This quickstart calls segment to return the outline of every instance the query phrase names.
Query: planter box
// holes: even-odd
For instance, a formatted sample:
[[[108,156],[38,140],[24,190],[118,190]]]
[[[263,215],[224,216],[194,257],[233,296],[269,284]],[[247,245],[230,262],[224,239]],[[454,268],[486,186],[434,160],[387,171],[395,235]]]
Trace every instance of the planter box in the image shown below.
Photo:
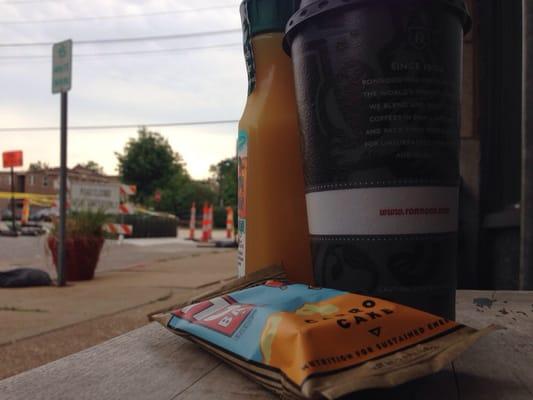
[[[79,238],[67,239],[65,243],[66,249],[66,257],[65,255],[66,269],[65,273],[67,281],[75,281],[90,280],[94,278],[94,274],[105,239],[100,237],[83,237]],[[57,270],[58,260],[58,240],[53,236],[49,236],[47,243],[52,254],[53,262]]]

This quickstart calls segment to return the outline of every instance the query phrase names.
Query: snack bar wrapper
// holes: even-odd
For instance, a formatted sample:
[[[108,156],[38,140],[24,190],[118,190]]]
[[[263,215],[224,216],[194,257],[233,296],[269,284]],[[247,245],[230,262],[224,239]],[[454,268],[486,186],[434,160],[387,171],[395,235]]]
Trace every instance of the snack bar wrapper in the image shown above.
[[[497,327],[490,327],[480,331],[418,310],[376,298],[335,290],[290,283],[282,279],[268,279],[282,276],[278,269],[270,269],[252,278],[243,278],[211,294],[195,299],[193,303],[154,317],[171,331],[192,341],[224,360],[265,387],[287,398],[320,398],[335,399],[349,393],[365,389],[391,387],[438,371],[446,366],[480,337]]]

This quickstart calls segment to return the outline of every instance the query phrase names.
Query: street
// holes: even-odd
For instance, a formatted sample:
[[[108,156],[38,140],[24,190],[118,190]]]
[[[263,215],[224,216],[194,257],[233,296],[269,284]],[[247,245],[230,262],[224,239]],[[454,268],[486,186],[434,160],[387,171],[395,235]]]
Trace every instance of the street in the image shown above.
[[[213,247],[202,248],[198,247],[198,243],[181,238],[131,239],[125,239],[121,244],[116,240],[107,240],[100,258],[96,273],[125,269],[135,266],[137,267],[160,261],[172,260],[197,254],[206,254],[221,250]],[[0,272],[19,267],[26,267],[35,268],[47,271],[52,277],[56,276],[50,255],[46,245],[46,235],[39,237],[20,237],[16,238],[0,237]],[[213,232],[214,240],[224,239],[225,230],[218,230]],[[182,231],[181,236],[186,234]]]

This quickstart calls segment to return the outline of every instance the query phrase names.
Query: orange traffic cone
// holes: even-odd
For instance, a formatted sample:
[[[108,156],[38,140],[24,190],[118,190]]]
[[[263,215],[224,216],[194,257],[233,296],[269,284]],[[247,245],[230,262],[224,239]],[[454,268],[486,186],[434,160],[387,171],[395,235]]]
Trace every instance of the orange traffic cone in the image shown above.
[[[213,205],[210,205],[209,210],[209,215],[208,222],[209,220],[208,229],[208,235],[210,241],[212,239],[213,223]]]
[[[208,222],[209,216],[209,208],[207,202],[204,202],[203,210],[202,225],[202,237],[201,241],[206,243],[209,239],[209,220]]]
[[[21,216],[21,224],[24,225],[28,224],[30,215],[30,203],[29,199],[24,199],[23,202],[23,206]]]
[[[195,234],[196,214],[196,209],[195,202],[192,203],[190,218],[189,229],[190,227],[189,238],[190,240],[194,240],[195,238]]]
[[[232,208],[231,207],[227,207],[226,209],[227,213],[226,226],[226,238],[230,239],[233,237],[234,227],[234,213]]]

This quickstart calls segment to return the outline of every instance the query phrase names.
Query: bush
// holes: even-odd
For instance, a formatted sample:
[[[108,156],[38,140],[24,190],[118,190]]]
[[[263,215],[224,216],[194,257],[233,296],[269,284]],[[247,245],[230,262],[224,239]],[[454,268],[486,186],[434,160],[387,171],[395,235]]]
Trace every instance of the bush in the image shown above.
[[[67,238],[90,237],[104,237],[103,225],[110,220],[108,215],[101,211],[93,211],[85,210],[83,211],[77,211],[69,212],[66,219],[66,234]],[[59,231],[59,220],[56,220],[53,225],[51,231],[51,235],[57,236]]]
[[[226,227],[226,208],[224,207],[214,207],[213,212],[213,224],[214,228],[218,228],[225,229]]]
[[[122,216],[115,216],[115,223],[122,223],[133,226],[133,233],[132,238],[149,238],[172,237],[177,237],[178,233],[177,229],[178,225],[178,219],[169,217],[149,215],[126,215]]]

